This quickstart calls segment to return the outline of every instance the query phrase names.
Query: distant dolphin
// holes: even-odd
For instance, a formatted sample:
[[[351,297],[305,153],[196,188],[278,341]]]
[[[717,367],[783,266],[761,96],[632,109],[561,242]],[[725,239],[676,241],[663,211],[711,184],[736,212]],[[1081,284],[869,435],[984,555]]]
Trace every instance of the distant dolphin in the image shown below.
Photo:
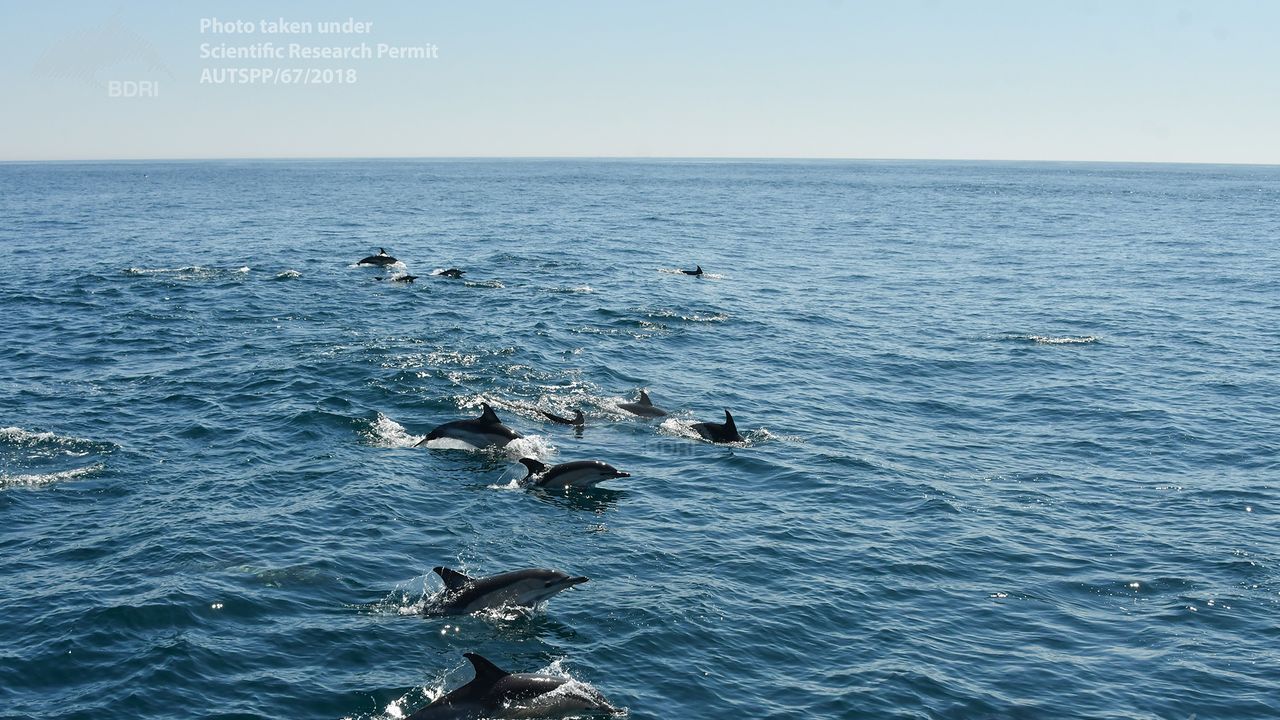
[[[385,249],[379,248],[380,254],[368,256],[360,260],[357,264],[362,265],[368,265],[385,266],[395,264],[398,260],[386,253]]]
[[[405,273],[404,275],[392,276],[388,278],[381,276],[375,276],[374,280],[381,281],[385,279],[389,279],[394,282],[412,283],[419,277]]]
[[[601,482],[615,478],[630,477],[629,473],[621,471],[606,463],[595,460],[567,462],[549,467],[534,458],[522,458],[519,462],[525,466],[528,472],[521,482],[529,486],[559,488],[590,488]]]
[[[512,440],[523,436],[502,423],[488,403],[484,403],[482,415],[478,418],[452,421],[438,426],[431,431],[424,440],[420,441],[416,446],[423,446],[436,439],[456,439],[478,448],[490,446],[504,447]]]
[[[450,268],[439,273],[438,277],[442,277],[456,279],[461,278],[465,273],[465,271],[455,268]]]
[[[446,588],[440,599],[424,608],[424,615],[450,615],[471,614],[482,610],[506,607],[520,607],[531,608],[570,588],[588,581],[586,577],[574,576],[555,570],[537,568],[512,571],[484,577],[474,578],[445,567],[436,567],[432,570],[441,577]]]
[[[691,427],[702,437],[716,443],[744,442],[744,438],[738,433],[734,420],[728,409],[725,408],[725,423],[704,422],[695,424]]]
[[[694,271],[685,270],[681,270],[681,272],[687,275],[694,276],[702,276],[704,273],[699,264]]]
[[[585,422],[585,418],[581,410],[577,409],[573,418],[567,418],[545,411],[540,410],[540,413],[553,422],[560,424],[569,425],[580,427],[584,426]]]
[[[578,684],[561,691],[572,680],[545,674],[525,673],[513,674],[501,669],[485,658],[475,653],[464,653],[474,668],[474,679],[414,712],[407,720],[475,720],[479,718],[543,718],[585,714],[615,714],[620,712],[594,689]]]
[[[620,403],[618,407],[639,416],[648,417],[658,417],[665,416],[669,413],[654,405],[645,390],[641,390],[639,400],[634,403]]]

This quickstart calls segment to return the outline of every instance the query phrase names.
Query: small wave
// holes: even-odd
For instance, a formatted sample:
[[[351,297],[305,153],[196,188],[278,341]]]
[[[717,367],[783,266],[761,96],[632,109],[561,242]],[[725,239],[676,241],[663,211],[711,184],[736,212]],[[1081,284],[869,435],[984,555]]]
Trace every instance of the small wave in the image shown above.
[[[406,428],[382,413],[379,412],[368,428],[362,432],[368,444],[378,447],[395,448],[414,447],[426,436],[417,436],[408,432]]]
[[[686,315],[676,311],[663,309],[663,310],[650,311],[646,314],[648,318],[663,319],[670,319],[677,318],[684,321],[691,322],[723,322],[728,320],[730,316],[724,313],[694,313]]]
[[[50,473],[42,473],[12,475],[0,472],[0,488],[15,487],[36,487],[87,476],[97,473],[105,468],[105,463],[97,463],[88,466]]]
[[[501,289],[506,287],[499,280],[485,280],[483,281],[465,281],[465,285],[468,287],[479,287]]]
[[[10,426],[0,428],[0,443],[27,451],[34,451],[37,456],[47,457],[59,454],[82,456],[95,452],[112,451],[116,446],[109,443],[67,436],[61,436],[49,431],[30,431],[18,427]]]
[[[799,435],[787,435],[774,433],[768,429],[763,427],[748,432],[743,435],[751,441],[764,441],[762,442],[776,441],[796,443],[806,443],[808,439]]]
[[[1064,345],[1091,344],[1099,342],[1100,338],[1092,335],[1082,336],[1058,336],[1007,333],[999,336],[999,340],[1014,341],[1048,345]]]
[[[279,280],[297,279],[301,277],[301,272],[294,270],[287,270],[277,274],[274,279]]]
[[[195,265],[175,268],[145,268],[131,267],[124,271],[126,275],[143,276],[171,276],[179,280],[197,280],[213,278],[228,274],[241,275],[249,273],[251,269],[248,265],[235,268],[220,268]]]
[[[595,289],[588,285],[579,285],[581,286],[567,287],[559,287],[551,288],[550,291],[554,293],[569,294],[587,294],[596,293]]]

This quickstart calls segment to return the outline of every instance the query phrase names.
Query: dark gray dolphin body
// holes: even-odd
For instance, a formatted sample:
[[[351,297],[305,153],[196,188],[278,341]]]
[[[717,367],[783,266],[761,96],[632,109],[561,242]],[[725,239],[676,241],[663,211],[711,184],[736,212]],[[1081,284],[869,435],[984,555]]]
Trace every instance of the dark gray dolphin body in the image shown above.
[[[537,568],[512,571],[484,577],[475,578],[445,567],[437,567],[432,570],[441,577],[446,589],[438,599],[424,608],[423,613],[429,615],[452,615],[469,614],[483,610],[507,607],[532,607],[547,600],[562,591],[588,581],[586,577],[574,576],[555,570]]]
[[[575,414],[572,419],[563,417],[549,412],[540,410],[540,413],[550,420],[555,423],[582,427],[585,423],[585,418],[581,410],[575,410]]]
[[[641,390],[639,400],[634,403],[623,403],[618,405],[619,408],[643,417],[659,417],[666,416],[668,413],[664,410],[654,405],[647,394],[646,390]]]
[[[394,282],[412,283],[419,277],[405,273],[404,275],[393,276],[388,279]],[[377,276],[373,279],[380,281],[389,278],[385,278],[382,276]]]
[[[694,424],[692,428],[703,438],[716,443],[744,442],[743,438],[738,432],[733,417],[726,407],[725,412],[725,423],[706,422]]]
[[[594,460],[568,462],[549,467],[534,458],[523,458],[519,461],[527,468],[528,472],[521,482],[529,486],[559,488],[589,488],[606,480],[630,476],[628,472],[621,471],[606,463]]]
[[[368,256],[360,260],[357,264],[362,265],[368,265],[385,266],[395,264],[397,259],[387,254],[384,248],[379,248],[380,254]]]
[[[474,679],[414,712],[407,720],[473,720],[479,718],[543,718],[582,714],[615,714],[619,711],[597,692],[587,686],[564,688],[570,681],[561,677],[535,673],[510,673],[501,669],[485,658],[475,653],[465,653],[474,670]]]
[[[440,277],[455,279],[461,278],[465,273],[465,271],[455,268],[450,268],[439,273]]]
[[[478,418],[453,421],[437,426],[417,446],[427,445],[430,441],[438,439],[455,439],[479,448],[491,446],[504,447],[512,440],[522,437],[519,433],[502,423],[488,404],[484,402],[482,415]]]
[[[687,275],[694,276],[702,276],[704,273],[699,264],[694,271],[682,270],[681,272]]]

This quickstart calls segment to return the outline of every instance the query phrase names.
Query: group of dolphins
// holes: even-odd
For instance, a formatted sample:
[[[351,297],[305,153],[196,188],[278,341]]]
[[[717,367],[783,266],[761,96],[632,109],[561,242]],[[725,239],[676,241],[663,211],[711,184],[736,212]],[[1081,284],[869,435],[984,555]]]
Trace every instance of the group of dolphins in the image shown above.
[[[356,265],[365,265],[377,267],[388,267],[399,263],[398,259],[388,254],[385,249],[379,247],[379,253],[365,257],[358,261]],[[466,272],[456,268],[450,268],[437,273],[438,276],[454,279],[460,279]],[[394,282],[413,283],[419,276],[406,273],[390,276],[386,278]],[[376,276],[374,280],[383,280],[384,276]]]
[[[595,690],[586,686],[565,687],[571,680],[543,673],[509,673],[477,653],[465,653],[475,672],[472,680],[415,711],[407,720],[465,720],[507,717],[542,718],[579,714],[616,714],[620,712]],[[442,579],[445,589],[423,608],[423,614],[438,616],[467,614],[509,607],[533,608],[565,590],[587,582],[589,578],[544,568],[523,569],[477,578],[443,566],[432,569]],[[524,457],[519,460],[528,472],[520,482],[527,487],[588,489],[603,481],[631,475],[599,460],[580,460],[548,466],[534,458]],[[488,403],[483,403],[480,417],[449,421],[432,429],[416,446],[428,446],[435,440],[455,440],[477,449],[506,446],[523,435],[504,424]],[[717,443],[743,442],[730,411],[725,409],[725,423],[701,422],[691,426],[704,439]],[[643,388],[635,402],[619,403],[618,408],[640,417],[656,419],[669,413],[654,404]],[[540,410],[552,422],[581,427],[586,419],[579,409],[571,419]],[[398,262],[381,249],[380,254],[364,258],[359,264],[385,266]],[[701,277],[701,266],[683,273]]]

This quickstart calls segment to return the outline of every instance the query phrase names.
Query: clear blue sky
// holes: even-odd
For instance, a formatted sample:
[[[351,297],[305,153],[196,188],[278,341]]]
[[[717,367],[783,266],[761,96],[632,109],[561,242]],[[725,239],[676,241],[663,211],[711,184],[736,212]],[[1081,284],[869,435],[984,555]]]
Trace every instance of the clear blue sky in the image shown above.
[[[649,156],[1027,159],[1280,163],[1280,3],[1273,0],[1006,2],[923,0],[732,0],[613,2],[601,0],[378,2],[27,2],[0,0],[0,73],[5,93],[0,115],[0,160],[130,158],[460,156]],[[200,60],[200,43],[247,45],[260,43],[436,45],[438,58],[424,60],[296,61]],[[200,18],[259,21],[279,17],[314,21],[352,17],[374,23],[368,36],[201,35]],[[201,85],[202,68],[354,68],[356,84],[319,86]],[[110,98],[110,80],[158,81],[160,97]]]

